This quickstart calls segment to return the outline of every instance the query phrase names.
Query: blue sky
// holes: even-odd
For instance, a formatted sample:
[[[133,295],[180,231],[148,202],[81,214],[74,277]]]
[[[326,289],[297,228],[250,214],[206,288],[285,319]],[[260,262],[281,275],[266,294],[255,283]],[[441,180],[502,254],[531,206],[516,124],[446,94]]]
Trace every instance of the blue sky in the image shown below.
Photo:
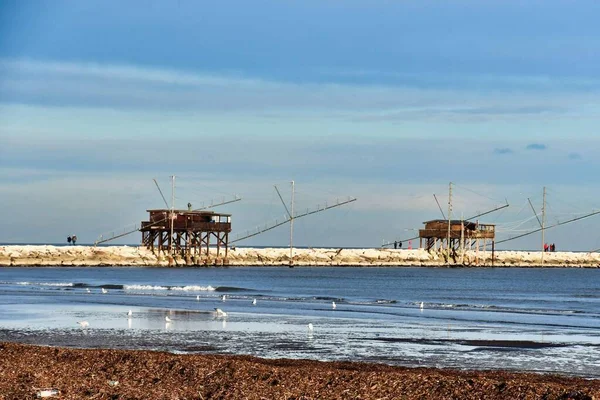
[[[309,246],[377,246],[384,240],[409,238],[424,220],[440,217],[433,193],[446,205],[448,182],[454,181],[455,216],[468,216],[508,200],[512,207],[489,217],[505,238],[537,227],[527,201],[528,196],[540,210],[542,186],[548,186],[548,221],[561,221],[599,208],[597,187],[600,109],[600,4],[592,1],[371,1],[236,1],[206,2],[184,1],[4,1],[0,7],[0,178],[4,220],[13,228],[0,232],[0,242],[59,242],[75,232],[82,242],[91,242],[99,235],[144,219],[144,209],[163,205],[151,178],[157,178],[167,191],[169,175],[177,175],[177,201],[181,205],[239,193],[245,200],[220,210],[234,214],[234,231],[243,231],[283,215],[285,209],[274,201],[274,183],[289,192],[288,181],[297,181],[299,209],[351,194],[359,198],[352,206],[298,221],[297,244]],[[600,247],[597,216],[583,222],[547,232],[560,247],[586,251]],[[245,242],[249,245],[286,245],[285,227]],[[537,235],[506,244],[513,248],[536,248],[540,239]],[[124,242],[135,243],[139,238],[133,235]]]

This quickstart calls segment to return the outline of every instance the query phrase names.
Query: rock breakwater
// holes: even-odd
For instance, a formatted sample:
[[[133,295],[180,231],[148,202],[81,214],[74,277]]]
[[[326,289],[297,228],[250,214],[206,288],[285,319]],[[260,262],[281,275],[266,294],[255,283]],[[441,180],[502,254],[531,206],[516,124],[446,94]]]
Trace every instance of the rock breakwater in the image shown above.
[[[542,267],[541,252],[515,251],[496,251],[492,260],[492,253],[468,251],[463,255],[448,258],[444,252],[428,251],[421,249],[356,249],[311,248],[307,249],[294,249],[293,265],[298,266],[420,266],[427,267],[454,266]],[[170,261],[163,257],[158,257],[145,247],[125,246],[96,247],[92,246],[10,245],[0,247],[0,266],[168,266]],[[200,259],[198,264],[241,266],[284,266],[290,264],[289,249],[283,248],[241,248],[229,249],[227,261],[217,257],[216,253],[211,253],[209,258]],[[600,267],[600,253],[588,252],[557,252],[545,253],[543,267],[579,267],[596,268]],[[174,259],[173,266],[184,266],[186,262],[182,259]]]

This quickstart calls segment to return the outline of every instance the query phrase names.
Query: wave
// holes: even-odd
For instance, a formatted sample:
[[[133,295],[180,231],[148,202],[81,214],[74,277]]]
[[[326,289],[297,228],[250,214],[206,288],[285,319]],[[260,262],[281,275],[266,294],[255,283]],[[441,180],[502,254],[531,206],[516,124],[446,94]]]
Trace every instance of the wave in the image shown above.
[[[596,295],[597,294],[577,294],[579,295],[574,295],[573,297],[578,298],[589,299],[595,299],[600,298],[600,294]]]
[[[434,339],[422,338],[394,337],[374,337],[369,340],[396,343],[411,343],[425,345],[438,345],[448,343],[474,347],[479,350],[494,348],[515,349],[536,349],[553,348],[568,347],[568,344],[563,343],[541,342],[526,340],[497,340],[475,339],[446,339],[438,338]]]
[[[124,290],[140,291],[147,290],[161,290],[184,291],[215,291],[216,289],[211,286],[199,286],[195,285],[183,286],[170,286],[148,285],[123,285]]]
[[[231,292],[250,291],[254,291],[256,290],[246,288],[238,287],[222,286],[220,286],[214,289],[214,290],[218,292]]]
[[[64,283],[44,282],[16,282],[17,285],[32,286],[45,286],[64,287],[72,287],[74,283]]]
[[[32,282],[24,281],[22,282],[0,282],[0,284],[8,284],[24,286],[44,286],[61,288],[86,289],[88,288],[97,289],[103,288],[109,290],[127,290],[136,291],[159,290],[182,291],[238,291],[247,290],[242,288],[224,287],[216,288],[210,285],[206,286],[195,285],[177,286],[150,285],[140,284],[125,285],[121,284],[102,284],[96,285],[80,282]]]
[[[473,304],[455,303],[425,303],[425,309],[450,309],[464,311],[476,311],[500,313],[544,315],[569,315],[588,314],[584,311],[578,310],[572,310],[544,308],[520,308],[508,306]],[[416,305],[420,303],[412,303]]]

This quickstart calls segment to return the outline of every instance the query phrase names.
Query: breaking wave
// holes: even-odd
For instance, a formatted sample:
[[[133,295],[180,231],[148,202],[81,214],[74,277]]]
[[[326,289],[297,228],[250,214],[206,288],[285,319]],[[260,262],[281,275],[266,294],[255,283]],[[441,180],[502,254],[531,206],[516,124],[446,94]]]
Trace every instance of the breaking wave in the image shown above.
[[[17,285],[30,286],[46,286],[65,287],[72,287],[74,283],[64,283],[44,282],[16,282]]]
[[[123,285],[124,290],[138,291],[151,290],[161,290],[184,291],[213,291],[218,290],[213,287],[209,285],[210,286],[199,286],[195,285],[181,286],[169,286],[147,285]]]

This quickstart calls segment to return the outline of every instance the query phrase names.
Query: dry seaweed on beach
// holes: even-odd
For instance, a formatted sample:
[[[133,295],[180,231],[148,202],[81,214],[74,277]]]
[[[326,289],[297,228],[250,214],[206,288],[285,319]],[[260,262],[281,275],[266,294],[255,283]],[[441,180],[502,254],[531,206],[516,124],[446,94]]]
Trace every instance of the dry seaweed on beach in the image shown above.
[[[530,399],[583,400],[600,399],[600,381],[550,375],[493,371],[461,371],[424,368],[407,368],[355,362],[325,362],[281,359],[269,360],[246,356],[212,355],[197,354],[179,355],[163,352],[127,350],[56,348],[11,343],[0,343],[0,400],[33,399],[40,388],[57,391],[59,399]]]

